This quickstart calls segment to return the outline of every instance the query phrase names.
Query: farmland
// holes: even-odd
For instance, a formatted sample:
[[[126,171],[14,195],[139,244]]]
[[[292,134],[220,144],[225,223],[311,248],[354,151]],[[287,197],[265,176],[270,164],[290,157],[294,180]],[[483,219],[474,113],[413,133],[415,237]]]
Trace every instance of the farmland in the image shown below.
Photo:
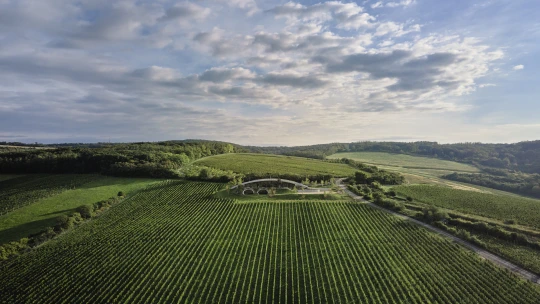
[[[355,169],[345,164],[329,163],[318,160],[297,157],[257,154],[228,154],[213,156],[201,159],[195,162],[196,165],[202,165],[223,170],[229,170],[238,173],[247,174],[252,174],[260,176],[272,176],[276,177],[284,174],[297,175],[302,177],[309,176],[331,175],[334,176],[348,176],[354,174]]]
[[[92,204],[98,201],[106,199],[112,196],[116,196],[119,190],[129,194],[143,188],[150,183],[156,182],[156,179],[140,178],[122,178],[92,175],[87,175],[80,177],[84,179],[90,178],[93,180],[78,187],[40,199],[33,203],[10,212],[6,215],[0,216],[0,244],[11,241],[18,240],[31,234],[39,232],[47,227],[54,225],[56,217],[63,214],[67,214],[74,211],[76,207],[85,204]],[[75,179],[78,175],[61,175],[65,178]]]
[[[0,264],[0,292],[4,303],[23,302],[41,303],[188,302],[210,303],[265,302],[300,303],[315,302],[402,303],[537,303],[540,293],[537,287],[508,273],[424,229],[362,204],[349,201],[259,201],[252,203],[212,197],[220,184],[166,181],[138,192],[99,217],[20,257]]]
[[[409,196],[422,203],[475,215],[491,218],[503,221],[512,219],[523,225],[540,228],[540,200],[524,198],[517,196],[506,196],[455,189],[432,185],[408,185],[406,186],[398,186],[393,188],[396,192],[404,196]]]
[[[408,184],[432,184],[451,187],[456,189],[460,189],[481,192],[498,192],[495,190],[488,189],[481,187],[442,179],[441,176],[457,172],[465,172],[472,173],[479,172],[479,168],[466,164],[443,160],[433,158],[380,152],[350,152],[346,153],[338,153],[328,156],[329,159],[349,158],[357,161],[375,165],[382,169],[390,171],[398,172],[404,176]]]
[[[0,182],[0,216],[14,210],[31,204],[39,200],[62,192],[63,191],[76,188],[98,178],[98,175],[27,175],[9,179]]]
[[[448,171],[467,172],[476,172],[480,171],[476,167],[466,164],[432,158],[400,154],[396,154],[380,152],[349,152],[345,153],[338,153],[327,157],[332,159],[339,158],[348,158],[362,162],[376,165],[393,166],[406,168],[448,170]]]

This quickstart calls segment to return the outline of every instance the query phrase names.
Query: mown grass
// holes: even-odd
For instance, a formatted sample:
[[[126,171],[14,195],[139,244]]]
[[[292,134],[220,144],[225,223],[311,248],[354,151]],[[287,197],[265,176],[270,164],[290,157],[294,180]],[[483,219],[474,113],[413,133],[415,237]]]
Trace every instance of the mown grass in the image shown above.
[[[540,228],[540,200],[530,199],[517,196],[507,196],[463,190],[455,189],[433,185],[403,185],[392,188],[399,194],[403,196],[409,196],[422,203],[475,215],[497,219],[503,221],[512,219],[516,220],[519,224],[533,227]]]
[[[5,215],[0,217],[0,244],[11,241],[18,240],[31,234],[40,232],[42,230],[55,224],[55,218],[63,214],[67,214],[74,211],[74,209],[83,204],[91,204],[117,195],[119,191],[129,194],[143,188],[149,184],[159,181],[155,179],[141,178],[122,178],[101,176],[96,180],[86,184],[81,187],[74,190],[68,190],[61,193],[38,201],[32,204],[13,211]]]
[[[202,165],[223,170],[229,170],[237,173],[248,174],[254,174],[262,176],[277,177],[281,174],[289,174],[303,176],[326,175],[339,176],[339,177],[352,175],[357,170],[345,164],[330,163],[318,160],[305,158],[273,155],[261,154],[243,154],[226,154],[208,157],[198,160],[194,164]]]

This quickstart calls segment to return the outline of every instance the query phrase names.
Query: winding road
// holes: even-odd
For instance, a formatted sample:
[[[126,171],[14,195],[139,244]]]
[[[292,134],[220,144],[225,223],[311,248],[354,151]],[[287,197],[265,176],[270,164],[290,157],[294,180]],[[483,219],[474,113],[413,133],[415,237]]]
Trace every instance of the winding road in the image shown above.
[[[348,190],[345,185],[341,184],[343,179],[336,180],[336,184],[346,192],[351,197],[355,200],[361,201],[375,208],[394,215],[424,227],[433,231],[475,252],[482,257],[502,267],[507,269],[524,278],[536,284],[540,284],[540,276],[520,267],[488,251],[473,244],[463,240],[438,228],[404,215],[384,208],[365,200],[361,197]]]

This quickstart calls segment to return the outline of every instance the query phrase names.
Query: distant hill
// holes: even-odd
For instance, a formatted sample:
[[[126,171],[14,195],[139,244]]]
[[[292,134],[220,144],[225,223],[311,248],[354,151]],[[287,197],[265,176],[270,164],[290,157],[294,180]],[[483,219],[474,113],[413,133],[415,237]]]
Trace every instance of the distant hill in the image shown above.
[[[371,142],[335,143],[293,147],[244,147],[252,152],[259,153],[266,153],[317,158],[323,158],[337,152],[387,152],[432,157],[441,159],[474,164],[480,167],[484,166],[494,168],[516,170],[528,173],[540,173],[540,140],[535,141],[528,141],[511,144],[458,143],[454,144],[440,144],[436,142]]]

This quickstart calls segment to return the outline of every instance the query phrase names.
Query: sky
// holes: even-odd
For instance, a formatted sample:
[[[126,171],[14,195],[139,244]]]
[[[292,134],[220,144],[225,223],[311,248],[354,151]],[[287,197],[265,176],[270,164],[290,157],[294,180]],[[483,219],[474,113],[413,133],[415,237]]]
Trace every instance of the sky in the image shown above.
[[[118,142],[199,139],[219,140],[249,145],[302,145],[333,142],[374,141],[511,142],[540,139],[540,18],[540,0],[448,1],[432,0],[310,1],[288,2],[282,1],[232,0],[198,1],[0,0],[0,141],[53,143],[68,142]]]

